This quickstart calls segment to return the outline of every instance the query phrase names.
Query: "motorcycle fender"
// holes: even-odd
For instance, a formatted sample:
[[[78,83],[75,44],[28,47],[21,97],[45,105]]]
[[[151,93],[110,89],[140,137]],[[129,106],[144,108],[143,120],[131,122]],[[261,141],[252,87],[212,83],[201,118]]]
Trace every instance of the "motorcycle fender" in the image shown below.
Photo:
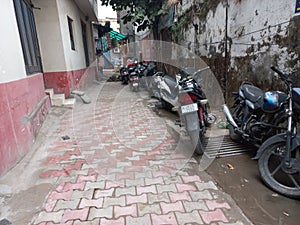
[[[284,133],[280,134],[278,134],[274,136],[271,137],[264,142],[259,148],[257,152],[255,157],[252,159],[257,160],[261,157],[261,156],[265,149],[269,146],[283,141],[286,141],[286,134]],[[300,146],[300,135],[297,135],[292,139],[291,148],[293,150],[299,146]]]
[[[198,112],[194,112],[194,113],[185,114],[184,116],[185,116],[186,125],[186,129],[188,132],[191,131],[198,130],[200,129],[199,124],[199,119],[197,113]]]

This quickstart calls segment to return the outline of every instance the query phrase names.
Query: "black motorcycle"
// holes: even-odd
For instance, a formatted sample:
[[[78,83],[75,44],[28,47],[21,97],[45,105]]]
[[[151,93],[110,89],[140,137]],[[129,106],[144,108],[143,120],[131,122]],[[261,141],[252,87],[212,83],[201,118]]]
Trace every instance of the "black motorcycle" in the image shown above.
[[[121,67],[120,70],[120,78],[123,85],[127,85],[129,82],[129,72],[127,67]]]
[[[233,111],[232,115],[226,104],[223,105],[223,110],[229,123],[229,135],[233,141],[238,142],[246,141],[258,147],[266,140],[270,137],[278,133],[280,133],[286,130],[286,123],[287,119],[286,108],[287,108],[286,104],[287,94],[280,91],[269,91],[264,93],[261,89],[245,81],[240,87],[238,92],[233,93],[235,101],[233,107]],[[276,101],[276,106],[273,105]]]
[[[206,131],[208,126],[212,124],[216,121],[216,116],[212,114],[208,113],[209,109],[208,105],[208,101],[202,88],[196,81],[193,77],[198,74],[207,69],[208,68],[204,68],[197,71],[192,75],[183,71],[181,72],[178,81],[179,87],[179,92],[178,99],[180,107],[179,111],[181,120],[187,132],[190,137],[191,141],[196,153],[200,155],[204,154],[204,139]]]
[[[275,111],[280,109],[282,104],[284,106],[287,124],[285,132],[277,134],[269,138],[261,145],[256,154],[255,159],[258,159],[258,165],[261,176],[266,185],[275,191],[283,195],[293,198],[300,198],[300,135],[297,134],[297,124],[300,118],[300,88],[293,88],[293,82],[288,74],[281,73],[278,69],[271,67],[285,83],[288,90],[284,98],[281,98],[274,92],[274,101],[269,106]]]

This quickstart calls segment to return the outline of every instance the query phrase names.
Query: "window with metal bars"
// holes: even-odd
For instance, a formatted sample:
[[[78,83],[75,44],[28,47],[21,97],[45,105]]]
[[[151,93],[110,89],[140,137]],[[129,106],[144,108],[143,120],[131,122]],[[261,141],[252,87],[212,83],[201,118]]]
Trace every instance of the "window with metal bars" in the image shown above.
[[[38,41],[34,16],[33,11],[33,5],[31,0],[14,0],[14,4],[18,26],[22,47],[26,70],[27,76],[38,72],[42,72],[41,59]]]
[[[75,44],[73,30],[73,20],[69,17],[67,17],[68,21],[68,25],[70,38],[71,49],[74,50],[75,50]]]

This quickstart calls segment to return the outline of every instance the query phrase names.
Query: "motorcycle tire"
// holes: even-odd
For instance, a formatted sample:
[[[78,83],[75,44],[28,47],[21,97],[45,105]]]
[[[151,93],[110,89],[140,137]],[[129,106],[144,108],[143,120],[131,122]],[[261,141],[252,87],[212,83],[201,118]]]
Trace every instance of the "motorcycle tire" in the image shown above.
[[[235,143],[240,143],[242,142],[242,138],[241,134],[236,134],[234,131],[234,129],[232,125],[230,123],[229,125],[229,135],[232,141],[237,142]]]
[[[284,152],[286,143],[283,141],[272,145],[268,146],[264,151],[259,159],[258,164],[260,174],[263,181],[267,186],[276,192],[291,198],[300,199],[300,171],[293,171],[289,169],[285,169],[285,172],[281,166],[285,156]],[[300,155],[299,148],[298,148],[292,152],[292,158],[295,158],[299,160]],[[282,148],[284,150],[278,150]]]
[[[190,138],[192,142],[192,146],[195,146],[195,153],[199,155],[203,155],[204,153],[205,148],[204,145],[204,137],[203,133],[198,131],[199,130],[193,130],[195,131],[190,131],[189,134]]]

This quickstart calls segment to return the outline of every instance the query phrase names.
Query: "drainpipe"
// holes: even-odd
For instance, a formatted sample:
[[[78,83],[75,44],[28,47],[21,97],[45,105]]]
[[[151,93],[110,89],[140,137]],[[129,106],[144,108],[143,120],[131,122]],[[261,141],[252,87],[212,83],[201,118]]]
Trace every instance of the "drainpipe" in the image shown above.
[[[228,11],[229,5],[228,0],[226,1],[225,10],[225,47],[225,52],[224,67],[225,71],[224,72],[223,83],[223,87],[225,103],[227,102],[228,98],[227,94],[228,84],[228,67],[229,69],[228,63],[229,59],[228,48]]]

